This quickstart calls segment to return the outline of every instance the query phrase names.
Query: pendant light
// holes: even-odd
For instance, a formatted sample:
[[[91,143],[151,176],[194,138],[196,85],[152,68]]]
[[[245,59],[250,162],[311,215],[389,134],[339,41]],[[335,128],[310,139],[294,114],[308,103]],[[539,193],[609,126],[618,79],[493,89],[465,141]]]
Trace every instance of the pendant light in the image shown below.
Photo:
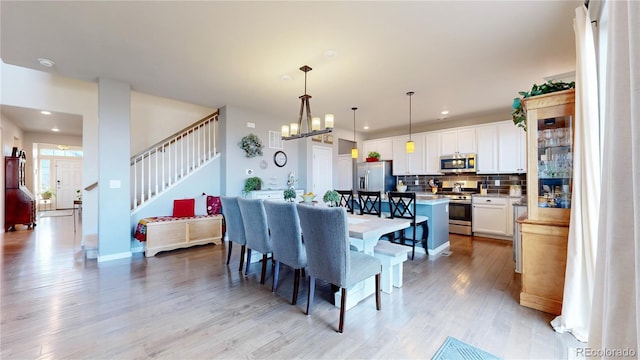
[[[406,143],[406,153],[413,153],[415,148],[414,143],[411,138],[411,97],[415,94],[413,93],[415,92],[411,91],[406,93],[409,97],[409,139]]]
[[[355,113],[358,108],[356,107],[352,107],[353,113],[353,129],[354,133],[353,138],[353,143],[354,141],[353,147],[351,150],[351,155],[352,159],[357,159],[358,157],[358,150],[356,140],[356,132],[355,117]]]

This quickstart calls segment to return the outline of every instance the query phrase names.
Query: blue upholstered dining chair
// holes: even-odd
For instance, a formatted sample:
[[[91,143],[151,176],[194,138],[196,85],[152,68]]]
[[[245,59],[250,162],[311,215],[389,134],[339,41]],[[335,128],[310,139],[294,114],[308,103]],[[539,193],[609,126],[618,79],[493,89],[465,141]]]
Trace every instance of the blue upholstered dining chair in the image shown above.
[[[268,227],[266,213],[262,199],[249,199],[239,198],[238,201],[243,220],[247,246],[247,274],[251,261],[251,254],[252,250],[262,253],[262,268],[260,284],[264,284],[265,280],[268,254],[272,253],[272,243]]]
[[[316,279],[320,279],[341,288],[340,320],[338,330],[341,334],[343,332],[347,292],[347,288],[375,275],[376,308],[380,311],[380,286],[381,262],[377,257],[354,251],[350,251],[348,223],[345,209],[341,207],[320,207],[298,204],[297,207],[307,253],[308,264],[307,269],[310,276],[307,309],[307,314],[310,315],[312,309],[314,296]]]
[[[426,243],[429,231],[428,224],[428,217],[416,214],[416,192],[389,192],[388,196],[390,211],[390,218],[402,218],[411,220],[411,226],[399,232],[399,237],[393,236],[391,241],[395,242],[397,241],[403,245],[408,245],[412,247],[412,253],[411,258],[413,261],[415,254],[415,244],[421,242],[426,252],[427,248]],[[418,235],[418,230],[422,230],[422,234]]]
[[[381,207],[381,193],[378,191],[358,191],[358,199],[360,210],[360,215],[376,215],[380,218],[382,214]]]
[[[264,205],[267,215],[268,226],[271,234],[272,243],[273,257],[275,262],[273,274],[273,281],[272,292],[277,290],[280,265],[281,263],[291,267],[294,271],[294,285],[292,299],[292,306],[297,303],[300,279],[302,270],[307,266],[307,258],[305,246],[302,241],[302,237],[297,209],[293,202],[271,201],[265,201]]]
[[[221,196],[222,206],[222,211],[225,221],[227,229],[228,245],[227,265],[229,264],[232,251],[232,243],[234,242],[241,245],[241,250],[239,266],[239,271],[242,271],[246,246],[246,240],[244,226],[239,206],[237,197],[233,197]]]

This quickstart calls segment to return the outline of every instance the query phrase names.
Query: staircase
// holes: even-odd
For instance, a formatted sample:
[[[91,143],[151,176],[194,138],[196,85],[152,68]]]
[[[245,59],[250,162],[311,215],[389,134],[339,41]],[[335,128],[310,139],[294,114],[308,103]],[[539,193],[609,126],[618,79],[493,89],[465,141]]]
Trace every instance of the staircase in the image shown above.
[[[216,112],[179,131],[150,147],[131,157],[131,210],[135,210],[173,186],[205,164],[218,156],[216,145],[218,141],[218,112]]]

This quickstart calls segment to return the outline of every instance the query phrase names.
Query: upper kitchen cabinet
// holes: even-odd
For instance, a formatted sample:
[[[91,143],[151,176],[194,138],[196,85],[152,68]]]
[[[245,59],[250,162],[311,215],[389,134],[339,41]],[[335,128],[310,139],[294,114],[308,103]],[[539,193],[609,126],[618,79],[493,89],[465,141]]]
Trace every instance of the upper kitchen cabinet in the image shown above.
[[[391,138],[385,138],[383,139],[379,139],[367,140],[363,142],[362,153],[362,157],[361,161],[364,161],[368,154],[372,151],[378,152],[381,156],[380,160],[393,160],[393,146]]]
[[[520,128],[514,125],[512,120],[476,126],[477,168],[477,173],[526,173],[526,133]]]
[[[395,138],[392,139],[393,155],[393,175],[397,176],[402,175],[422,175],[426,173],[425,168],[425,134],[414,134],[411,138],[414,143],[414,153],[406,153],[406,143],[409,139],[408,135]]]
[[[477,173],[498,173],[498,130],[496,124],[489,124],[476,127],[477,147],[476,169]]]
[[[516,126],[512,120],[497,123],[498,137],[498,171],[501,173],[525,173],[527,168],[526,163],[526,132],[521,128]]]
[[[438,132],[429,132],[425,134],[425,143],[424,147],[425,151],[425,174],[430,175],[440,175],[441,138],[441,134]]]
[[[465,129],[454,130],[441,132],[441,155],[449,155],[457,153],[476,153],[476,137],[475,128],[463,128]]]

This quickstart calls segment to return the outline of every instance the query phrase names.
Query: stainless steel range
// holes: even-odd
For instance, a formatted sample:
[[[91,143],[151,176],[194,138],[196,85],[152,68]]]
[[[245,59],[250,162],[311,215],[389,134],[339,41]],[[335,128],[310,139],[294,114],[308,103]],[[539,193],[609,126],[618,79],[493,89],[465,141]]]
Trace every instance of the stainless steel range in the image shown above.
[[[473,194],[478,193],[478,181],[443,181],[441,194],[450,199],[449,206],[449,232],[452,233],[466,235],[472,235],[472,207],[471,202]]]

